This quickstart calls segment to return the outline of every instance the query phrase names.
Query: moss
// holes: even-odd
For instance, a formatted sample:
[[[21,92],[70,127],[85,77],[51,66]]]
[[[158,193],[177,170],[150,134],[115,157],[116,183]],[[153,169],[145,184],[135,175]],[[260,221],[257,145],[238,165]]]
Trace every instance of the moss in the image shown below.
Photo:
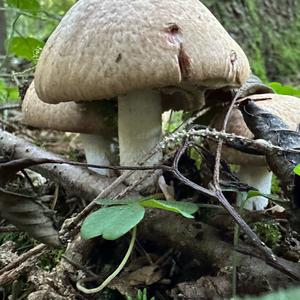
[[[272,221],[266,222],[256,222],[254,225],[254,230],[259,236],[269,247],[273,247],[277,244],[278,244],[282,237],[282,236],[277,224]]]
[[[254,73],[260,76],[263,80],[278,81],[285,83],[296,83],[299,79],[300,71],[300,1],[284,1],[268,0],[264,1],[258,0],[233,0],[221,1],[203,0],[203,2],[215,15],[235,40],[241,45],[248,57]]]

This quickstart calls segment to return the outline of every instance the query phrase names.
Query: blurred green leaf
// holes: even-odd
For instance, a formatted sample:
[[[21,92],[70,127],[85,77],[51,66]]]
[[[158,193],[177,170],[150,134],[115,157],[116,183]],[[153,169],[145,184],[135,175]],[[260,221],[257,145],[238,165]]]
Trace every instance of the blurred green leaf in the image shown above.
[[[9,100],[19,100],[19,92],[17,88],[15,87],[11,87],[7,86],[5,82],[2,80],[0,80],[0,102],[5,102]]]
[[[183,111],[174,111],[172,110],[169,116],[169,119],[164,121],[163,124],[163,130],[166,132],[172,132],[182,123],[183,119]]]
[[[133,203],[126,205],[114,206],[106,208],[102,208],[89,215],[84,221],[81,228],[81,234],[84,239],[88,239],[99,236],[103,236],[103,238],[109,240],[113,240],[117,239],[129,231],[135,226],[142,220],[144,216],[145,210],[142,206],[137,203]]]
[[[293,169],[295,170],[293,170],[296,175],[300,176],[300,164],[299,164]]]
[[[0,80],[0,102],[3,102],[7,100],[7,94],[6,85],[4,81]]]
[[[34,14],[37,13],[40,8],[40,5],[38,0],[6,0],[7,5],[11,7],[17,8],[24,11],[30,12]]]
[[[7,94],[8,100],[19,100],[19,92],[18,88],[14,87],[7,87]]]
[[[290,95],[300,97],[300,90],[291,86],[287,85],[282,85],[281,83],[277,82],[272,82],[268,84],[270,85],[269,86],[278,94],[286,95]]]
[[[15,37],[10,40],[9,45],[9,50],[8,48],[9,53],[22,58],[26,59],[30,61],[36,59],[36,53],[38,49],[43,48],[44,44],[45,43],[41,40],[30,37]]]

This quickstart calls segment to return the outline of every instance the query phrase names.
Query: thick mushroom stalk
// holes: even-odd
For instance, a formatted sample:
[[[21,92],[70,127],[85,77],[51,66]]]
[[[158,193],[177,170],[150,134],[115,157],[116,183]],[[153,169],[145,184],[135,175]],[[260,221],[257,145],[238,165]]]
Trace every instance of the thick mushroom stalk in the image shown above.
[[[162,132],[161,119],[162,110],[160,93],[158,91],[150,90],[143,90],[129,93],[125,96],[118,97],[118,127],[120,156],[120,165],[134,166],[150,152],[160,140]],[[162,157],[161,152],[158,152],[146,162],[147,165],[154,165],[159,163]],[[136,172],[135,175],[130,178],[128,182],[132,182],[139,178],[144,172]]]
[[[244,182],[260,191],[262,193],[267,194],[271,194],[272,178],[272,172],[269,171],[266,166],[245,166],[241,165],[238,174],[239,179]],[[268,204],[268,199],[264,197],[260,196],[256,196],[251,198],[245,203],[244,208],[251,210],[263,210]],[[247,197],[244,192],[242,198],[240,202],[243,202]]]
[[[101,135],[91,134],[80,134],[80,139],[83,145],[85,154],[86,160],[88,164],[94,164],[104,166],[111,166],[112,154],[111,147],[112,143],[112,139]],[[94,168],[89,168],[101,175],[108,176],[110,175],[110,170],[106,169]]]

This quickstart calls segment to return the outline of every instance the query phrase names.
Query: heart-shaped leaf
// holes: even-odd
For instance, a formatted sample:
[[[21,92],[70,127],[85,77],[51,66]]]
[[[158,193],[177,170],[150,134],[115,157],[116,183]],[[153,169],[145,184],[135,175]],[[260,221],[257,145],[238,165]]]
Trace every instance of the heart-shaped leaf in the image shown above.
[[[81,229],[81,234],[84,239],[88,239],[99,236],[103,236],[103,238],[109,240],[113,240],[117,239],[129,231],[135,226],[143,219],[145,211],[144,207],[143,207],[137,203],[131,203],[133,204],[114,206],[100,209],[94,212],[87,217],[83,223]]]

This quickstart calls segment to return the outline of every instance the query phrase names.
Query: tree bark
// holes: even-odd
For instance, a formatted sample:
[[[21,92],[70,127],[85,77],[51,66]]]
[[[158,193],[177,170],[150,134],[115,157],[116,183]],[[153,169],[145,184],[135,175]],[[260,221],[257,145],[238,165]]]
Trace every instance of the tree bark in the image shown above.
[[[202,0],[205,5],[209,8],[230,34],[241,46],[249,58],[253,71],[264,80],[279,81],[284,83],[295,82],[299,81],[300,57],[300,32],[299,28],[300,24],[300,1],[298,0],[230,0],[225,1],[211,0]]]
[[[75,196],[89,201],[99,194],[102,190],[113,182],[114,178],[108,178],[104,176],[101,176],[94,172],[90,171],[86,168],[62,164],[42,164],[31,168],[45,177],[50,179],[64,187],[69,196]],[[4,157],[13,153],[13,159],[24,158],[36,158],[61,159],[63,158],[44,150],[10,133],[0,130],[0,152]],[[112,196],[125,189],[124,185],[121,185],[117,188],[113,190]]]
[[[5,47],[6,29],[6,25],[5,12],[0,10],[0,55],[5,55]],[[0,8],[3,8],[4,5],[3,0],[0,0]]]

